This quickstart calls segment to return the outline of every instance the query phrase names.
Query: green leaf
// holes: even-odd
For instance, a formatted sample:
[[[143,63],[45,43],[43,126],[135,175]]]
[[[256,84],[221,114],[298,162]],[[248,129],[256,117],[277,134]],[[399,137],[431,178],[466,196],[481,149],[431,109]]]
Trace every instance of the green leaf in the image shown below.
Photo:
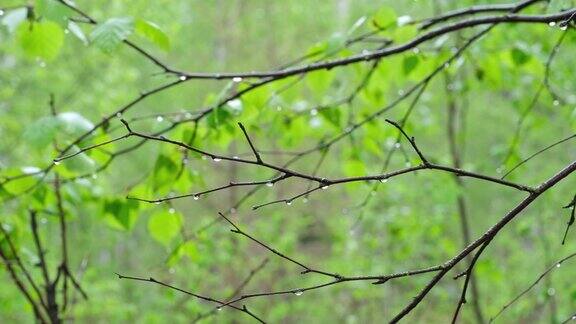
[[[573,4],[571,0],[550,0],[548,5],[547,12],[550,13],[555,13],[571,8]]]
[[[306,79],[307,83],[311,89],[317,96],[321,96],[325,94],[325,93],[332,84],[334,78],[334,74],[329,71],[321,70],[317,70],[319,71],[314,71],[307,74]]]
[[[169,245],[172,239],[177,236],[182,226],[182,216],[178,213],[171,209],[169,211],[163,210],[158,211],[151,216],[148,222],[148,230],[150,234],[153,238],[159,242],[164,245]]]
[[[93,123],[88,120],[78,113],[76,112],[64,112],[57,115],[57,118],[60,129],[65,133],[69,135],[79,135],[85,132],[92,130],[94,126]]]
[[[24,131],[23,136],[24,141],[36,149],[40,149],[45,147],[51,144],[56,134],[58,127],[58,122],[56,118],[52,116],[47,116],[39,119],[33,122],[26,127]]]
[[[415,55],[411,55],[409,56],[405,56],[403,59],[403,69],[404,75],[408,76],[416,67],[418,65],[419,61],[418,57]]]
[[[516,66],[520,66],[524,64],[529,61],[530,57],[526,52],[518,48],[513,48],[510,53],[513,61]]]
[[[223,107],[218,107],[208,116],[207,121],[208,125],[212,128],[217,128],[222,124],[226,124],[227,120],[228,122],[232,116],[228,108],[229,106],[227,105]]]
[[[331,37],[327,40],[326,44],[325,53],[330,55],[331,54],[335,54],[345,46],[347,38],[345,34],[341,33],[335,33],[331,35]]]
[[[177,173],[178,168],[178,164],[168,156],[164,154],[160,154],[157,159],[155,165],[153,175],[154,173],[153,182],[153,190],[157,191],[168,185],[172,184],[175,179],[174,177]]]
[[[331,107],[329,108],[320,110],[320,114],[337,128],[340,128],[341,120],[341,111],[336,107]]]
[[[104,204],[104,215],[107,216],[111,226],[118,229],[125,230],[130,230],[136,222],[138,216],[137,212],[138,204],[135,200],[115,199],[110,201],[106,201]]]
[[[36,4],[34,12],[37,17],[41,17],[44,19],[50,20],[57,23],[62,27],[66,27],[68,23],[68,17],[74,13],[70,9],[61,3],[55,0],[36,0]]]
[[[195,241],[190,240],[180,244],[173,250],[168,259],[167,264],[171,266],[175,265],[179,260],[186,256],[193,262],[197,262],[202,258],[199,252]]]
[[[74,172],[82,173],[86,173],[93,172],[96,167],[96,162],[91,158],[84,152],[79,154],[78,154],[72,158],[64,160],[64,165],[66,169]],[[75,153],[81,150],[76,146],[71,147],[71,153]]]
[[[48,60],[52,60],[58,55],[63,44],[64,36],[63,29],[55,22],[45,20],[40,22],[33,22],[29,21],[19,26],[17,32],[17,39],[26,56],[33,58],[37,58],[39,57]]]
[[[95,28],[90,35],[91,42],[93,43],[103,51],[108,54],[113,52],[121,42],[127,38],[134,30],[134,20],[130,17],[124,17],[120,18],[112,18]]]
[[[366,16],[362,16],[355,22],[347,32],[347,35],[350,36],[357,30],[366,22],[367,18]]]
[[[26,20],[28,12],[28,8],[17,8],[19,9],[10,10],[3,18],[0,22],[0,24],[6,26],[9,32],[12,33],[16,31],[18,26],[23,22]]]
[[[344,166],[344,171],[346,175],[351,177],[358,176],[362,176],[366,175],[366,169],[364,163],[358,160],[348,159],[350,160],[345,161]]]
[[[396,25],[397,17],[397,15],[393,8],[387,7],[381,7],[376,13],[373,17],[373,24],[378,28],[385,29]]]
[[[163,30],[157,25],[151,22],[141,19],[137,19],[135,23],[135,29],[136,33],[148,39],[153,43],[158,46],[162,49],[166,51],[170,50],[170,42],[169,38]]]
[[[80,27],[75,23],[71,21],[70,21],[67,28],[71,33],[79,39],[86,45],[89,43],[88,39]]]

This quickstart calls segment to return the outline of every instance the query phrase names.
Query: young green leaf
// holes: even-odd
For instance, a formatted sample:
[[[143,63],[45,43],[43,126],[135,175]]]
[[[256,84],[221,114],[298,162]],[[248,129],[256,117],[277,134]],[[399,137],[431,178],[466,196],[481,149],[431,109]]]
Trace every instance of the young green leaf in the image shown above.
[[[121,42],[125,40],[134,30],[134,20],[130,17],[124,17],[120,18],[112,18],[95,28],[90,35],[91,42],[93,43],[104,52],[109,54],[113,52]]]
[[[63,112],[57,115],[57,119],[59,124],[59,128],[65,133],[71,135],[78,135],[82,133],[90,130],[94,127],[93,123],[88,120],[78,113],[76,112]]]
[[[18,42],[23,50],[25,55],[32,58],[42,58],[46,60],[52,60],[58,55],[63,44],[64,36],[63,30],[57,23],[46,20],[38,22],[27,21],[27,22],[19,25],[17,32],[17,36]]]
[[[148,225],[148,230],[150,234],[153,238],[159,242],[164,245],[169,245],[172,239],[177,236],[182,226],[182,216],[178,213],[172,209],[168,211],[162,210],[157,212],[152,215],[149,220]]]
[[[419,62],[419,58],[415,55],[411,55],[409,56],[405,56],[403,59],[403,69],[404,75],[408,76],[417,66]]]
[[[89,43],[88,40],[88,39],[80,27],[75,23],[71,21],[70,21],[67,28],[69,31],[86,45]]]
[[[51,116],[47,116],[39,119],[29,124],[25,129],[23,135],[23,140],[31,146],[37,149],[43,148],[51,144],[56,134],[58,126],[58,122],[57,119]]]
[[[373,17],[373,24],[378,28],[384,29],[392,27],[396,25],[397,19],[397,15],[394,9],[389,7],[381,7],[376,13]]]
[[[518,48],[513,48],[511,51],[511,56],[513,61],[516,66],[520,66],[526,63],[530,58],[530,56],[524,51]]]
[[[159,47],[165,51],[169,51],[170,47],[170,41],[167,35],[159,26],[152,22],[141,19],[137,19],[135,23],[135,30],[137,34],[146,38]]]
[[[550,13],[556,13],[569,8],[572,7],[573,4],[571,0],[550,0],[548,4],[547,12]]]
[[[73,13],[70,9],[58,1],[56,0],[36,0],[36,5],[34,8],[34,13],[37,17],[41,17],[44,19],[50,20],[57,23],[64,28],[68,23],[68,19]]]

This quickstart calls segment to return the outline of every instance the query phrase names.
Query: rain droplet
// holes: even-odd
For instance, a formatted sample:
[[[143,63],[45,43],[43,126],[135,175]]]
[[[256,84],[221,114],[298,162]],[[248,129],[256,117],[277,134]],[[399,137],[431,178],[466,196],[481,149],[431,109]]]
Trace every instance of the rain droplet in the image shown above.
[[[193,198],[195,200],[199,200],[200,196],[198,195],[194,195]]]
[[[561,267],[561,263],[557,263],[556,266],[556,268],[560,268]]]
[[[187,76],[183,75],[182,74],[179,78],[179,80],[183,81],[187,80]]]
[[[403,96],[405,93],[403,89],[399,89],[401,90],[398,90],[398,95]]]
[[[308,203],[309,199],[308,201],[308,198],[303,198],[302,201],[304,204]]]
[[[274,183],[273,182],[269,182],[265,184],[267,185],[265,186],[269,187],[273,187]]]
[[[554,288],[550,288],[547,290],[547,294],[550,296],[553,296],[555,294],[555,290]]]
[[[42,68],[46,67],[46,63],[43,61],[39,61],[39,66]]]
[[[559,100],[554,100],[553,103],[554,106],[558,106],[560,104]]]
[[[320,188],[323,190],[324,190],[328,189],[329,185],[324,185]]]
[[[214,157],[213,160],[215,162],[219,162],[223,159],[215,157]]]
[[[242,82],[243,78],[242,80],[242,77],[234,77],[232,80],[233,82],[238,83]]]
[[[386,179],[380,179],[381,184],[382,183],[384,183],[388,182],[388,178],[384,178]]]
[[[157,116],[156,119],[157,122],[161,122],[165,119],[161,116]]]
[[[554,27],[556,24],[556,22],[550,22],[549,25],[550,27]]]
[[[233,156],[233,159],[239,159],[239,157],[237,156]]]
[[[154,202],[154,204],[159,205],[161,204],[161,201],[158,201]]]
[[[301,296],[303,293],[303,291],[302,290],[298,290],[293,293],[297,296]]]
[[[222,309],[222,307],[217,307],[216,309],[217,311],[221,311]]]
[[[406,167],[410,167],[411,165],[411,163],[410,162],[406,162],[405,165]]]
[[[237,212],[236,208],[231,208],[230,211],[231,214],[233,214]]]
[[[122,118],[122,114],[123,113],[119,112],[117,113],[116,114],[117,119],[118,118]]]
[[[400,148],[401,146],[402,145],[398,142],[394,144],[395,149],[396,148]]]
[[[200,158],[203,160],[207,160],[208,158],[208,156],[204,155]]]
[[[54,165],[60,165],[61,162],[56,160],[54,160]]]
[[[182,164],[188,164],[189,163],[189,159],[188,158],[184,158],[183,160],[182,158]]]
[[[175,209],[173,208],[171,208],[167,211],[171,214],[174,214],[175,213]]]
[[[310,112],[310,113],[312,116],[316,116],[318,114],[318,110],[316,109],[312,109]]]
[[[567,24],[562,24],[560,28],[560,29],[564,31],[567,30],[568,26]]]
[[[291,200],[287,200],[286,203],[286,205],[290,206],[291,204],[292,206],[292,201]]]
[[[97,179],[98,177],[98,175],[96,174],[92,174],[91,178],[92,176],[92,179]]]
[[[171,274],[175,273],[175,269],[174,268],[170,268],[169,271],[170,275]]]
[[[2,10],[0,10],[0,16],[4,15],[5,12]]]

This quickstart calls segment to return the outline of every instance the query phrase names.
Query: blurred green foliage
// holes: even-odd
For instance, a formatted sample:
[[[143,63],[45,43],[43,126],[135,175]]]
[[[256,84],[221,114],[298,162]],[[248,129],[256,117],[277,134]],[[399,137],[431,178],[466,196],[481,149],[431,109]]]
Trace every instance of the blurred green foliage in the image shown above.
[[[417,25],[406,22],[431,17],[438,11],[472,6],[476,1],[240,1],[77,1],[76,6],[101,22],[96,26],[67,20],[77,14],[53,0],[37,0],[30,7],[6,9],[0,19],[0,176],[5,179],[25,173],[35,174],[0,186],[0,223],[14,239],[26,264],[37,264],[27,214],[30,207],[44,212],[40,226],[50,266],[57,266],[60,240],[54,190],[50,184],[54,173],[69,181],[62,188],[69,229],[70,264],[91,299],[85,302],[77,296],[65,316],[79,323],[186,323],[215,306],[158,286],[116,279],[115,272],[159,279],[193,292],[224,300],[266,256],[271,260],[244,289],[245,293],[299,288],[324,282],[327,278],[299,274],[300,269],[230,231],[227,223],[216,222],[218,211],[228,212],[251,188],[240,187],[158,204],[133,201],[126,196],[153,199],[207,190],[234,181],[262,181],[275,173],[246,165],[214,161],[163,143],[149,142],[107,164],[110,155],[139,142],[130,137],[60,162],[46,179],[40,172],[57,156],[53,143],[62,148],[142,93],[174,79],[121,41],[130,40],[178,70],[207,72],[271,70],[307,53],[307,61],[340,58],[379,48],[383,39],[402,44],[419,34]],[[478,237],[524,197],[524,193],[466,177],[461,188],[448,173],[423,171],[396,177],[376,187],[373,183],[350,183],[313,193],[308,199],[251,210],[251,206],[296,195],[307,189],[307,183],[292,178],[256,192],[232,212],[241,227],[275,248],[314,267],[348,275],[386,274],[438,264],[448,260],[464,246],[456,199],[464,194],[472,237]],[[465,169],[497,177],[534,152],[576,131],[576,83],[571,66],[576,37],[570,29],[550,68],[549,83],[555,93],[545,90],[534,99],[545,77],[547,60],[564,30],[544,24],[507,24],[496,27],[430,82],[404,127],[431,160],[451,165],[447,134],[449,96],[459,106],[461,127],[457,136]],[[250,157],[250,149],[236,123],[242,122],[261,151],[297,152],[329,140],[386,106],[445,61],[474,31],[466,30],[425,43],[412,51],[382,59],[363,88],[351,102],[338,102],[356,90],[372,66],[367,62],[289,77],[259,88],[215,110],[197,125],[183,124],[163,135],[212,152]],[[576,236],[569,234],[567,245],[560,245],[568,214],[562,207],[574,196],[574,176],[540,199],[501,233],[479,261],[475,272],[485,317],[490,318],[556,260],[574,251]],[[250,309],[269,322],[380,323],[397,313],[432,277],[424,274],[373,286],[370,282],[344,283],[294,296],[249,299]],[[383,162],[394,147],[397,131],[383,119],[401,120],[409,109],[412,96],[383,115],[364,124],[355,133],[329,148],[317,174],[329,179],[382,173]],[[250,85],[247,81],[192,80],[147,98],[122,115],[141,133],[154,133]],[[502,315],[500,322],[556,322],[576,311],[576,285],[570,275],[574,266],[569,260]],[[574,142],[568,142],[532,160],[509,176],[509,181],[536,186],[574,159]],[[446,278],[409,317],[407,322],[445,322],[450,320],[463,282]],[[32,322],[32,312],[4,270],[0,267],[0,322]],[[124,135],[125,129],[116,117],[75,146],[71,152]],[[420,162],[403,141],[387,172]],[[553,1],[532,6],[527,13],[555,12],[575,4],[570,1]],[[246,315],[226,309],[206,322],[251,321]],[[324,152],[315,152],[290,167],[310,173]],[[347,46],[347,41],[370,30],[374,32],[374,41]],[[264,158],[280,165],[291,157],[263,153]],[[464,323],[473,322],[474,316],[469,302],[461,314]],[[23,1],[5,0],[0,7],[21,6]]]

